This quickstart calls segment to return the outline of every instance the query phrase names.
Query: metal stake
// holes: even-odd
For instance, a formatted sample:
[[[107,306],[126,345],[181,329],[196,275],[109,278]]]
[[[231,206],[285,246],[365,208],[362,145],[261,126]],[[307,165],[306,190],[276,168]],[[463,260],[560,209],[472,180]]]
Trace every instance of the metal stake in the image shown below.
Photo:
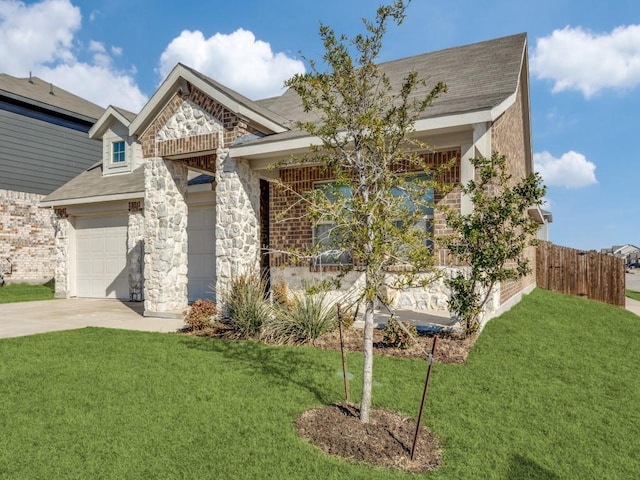
[[[410,460],[413,461],[418,437],[421,425],[421,421],[425,402],[430,378],[437,338],[438,337],[434,336],[433,341],[431,352],[428,358],[428,367],[419,411],[415,433],[412,447]]]
[[[340,339],[340,343],[342,362],[343,377],[344,383],[345,397],[345,401],[348,405],[350,401],[349,394],[348,382],[347,371],[347,365],[344,347],[343,326],[342,319],[342,315],[340,306],[338,303],[337,308],[337,312],[339,328]]]

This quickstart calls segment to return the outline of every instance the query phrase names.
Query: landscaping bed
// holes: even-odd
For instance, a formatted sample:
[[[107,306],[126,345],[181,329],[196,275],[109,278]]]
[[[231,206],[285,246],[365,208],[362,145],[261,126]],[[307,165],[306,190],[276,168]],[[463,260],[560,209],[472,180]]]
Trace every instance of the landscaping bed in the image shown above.
[[[384,329],[378,327],[374,332],[374,354],[405,358],[419,358],[426,359],[431,350],[434,334],[419,333],[416,338],[417,343],[410,342],[408,348],[397,348],[390,346],[384,342]],[[460,364],[464,363],[478,336],[473,334],[466,338],[457,335],[439,334],[434,358],[437,363]],[[240,339],[239,335],[232,325],[217,321],[211,327],[196,331],[185,330],[183,333],[191,335],[229,339]],[[344,331],[344,345],[346,350],[352,352],[361,352],[363,345],[363,329],[351,327]],[[308,344],[326,350],[340,350],[340,337],[338,331],[332,331],[323,335],[314,342]]]

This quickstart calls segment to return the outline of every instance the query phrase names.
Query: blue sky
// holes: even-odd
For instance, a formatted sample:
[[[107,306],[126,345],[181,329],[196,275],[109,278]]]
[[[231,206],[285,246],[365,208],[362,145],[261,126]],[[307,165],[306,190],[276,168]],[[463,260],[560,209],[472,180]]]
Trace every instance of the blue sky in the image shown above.
[[[640,152],[631,144],[640,134],[640,2],[636,0],[539,0],[455,1],[442,2],[413,0],[404,25],[389,30],[381,60],[388,60],[527,31],[529,40],[533,142],[536,164],[548,187],[547,199],[554,216],[549,238],[556,243],[577,248],[594,249],[629,243],[640,246]],[[23,78],[32,73],[103,106],[111,103],[137,112],[178,60],[255,99],[279,94],[283,80],[306,67],[301,56],[318,59],[323,51],[317,32],[320,20],[349,36],[362,30],[361,17],[371,18],[381,1],[351,0],[212,1],[90,0],[48,0],[30,1],[0,0],[0,72]]]

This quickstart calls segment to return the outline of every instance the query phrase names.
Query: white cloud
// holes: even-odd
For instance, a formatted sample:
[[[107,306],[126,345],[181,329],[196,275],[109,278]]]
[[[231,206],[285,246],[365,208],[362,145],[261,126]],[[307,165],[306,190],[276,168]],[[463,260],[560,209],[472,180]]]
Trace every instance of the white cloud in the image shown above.
[[[546,151],[534,154],[535,170],[539,172],[545,183],[550,186],[559,186],[569,188],[579,188],[598,183],[595,174],[596,165],[586,159],[586,157],[578,152],[572,151],[565,153],[559,158],[554,157],[551,153]]]
[[[89,46],[89,50],[93,52],[106,53],[106,50],[103,43],[97,41],[91,40]]]
[[[256,39],[253,33],[244,29],[239,29],[229,35],[218,33],[206,39],[202,32],[185,30],[169,44],[161,56],[158,71],[161,76],[165,77],[178,61],[197,70],[219,82],[253,99],[263,98],[281,94],[283,90],[283,82],[295,74],[304,72],[305,68],[302,61],[289,57],[283,53],[274,53],[269,43]]]
[[[70,60],[73,56],[71,49],[75,32],[79,29],[81,22],[81,16],[79,8],[74,6],[67,0],[47,0],[30,5],[14,0],[0,0],[0,70],[13,75],[27,76],[29,71],[44,63]]]
[[[119,55],[122,51],[116,47],[110,47],[111,56],[103,43],[91,40],[86,50],[93,55],[90,63],[78,61],[77,56],[78,45],[74,42],[75,36],[80,28],[82,19],[80,9],[72,4],[70,0],[43,0],[37,3],[29,4],[16,0],[0,0],[0,71],[17,77],[27,77],[31,72],[45,80],[102,106],[113,104],[136,112],[143,106],[147,99],[140,90],[131,74],[120,71],[113,67],[112,55]]]
[[[597,34],[578,27],[573,28],[568,26],[560,30],[555,30],[549,36],[537,39],[535,48],[531,56],[531,70],[539,79],[551,79],[554,83],[553,92],[572,90],[580,91],[587,99],[606,88],[614,88],[624,90],[634,88],[640,84],[640,25],[619,26],[609,33]]]
[[[147,101],[147,97],[141,92],[134,79],[130,76],[115,71],[107,65],[96,64],[92,65],[85,63],[59,65],[54,68],[43,67],[39,76],[79,96],[89,100],[101,106],[115,105],[137,113]]]

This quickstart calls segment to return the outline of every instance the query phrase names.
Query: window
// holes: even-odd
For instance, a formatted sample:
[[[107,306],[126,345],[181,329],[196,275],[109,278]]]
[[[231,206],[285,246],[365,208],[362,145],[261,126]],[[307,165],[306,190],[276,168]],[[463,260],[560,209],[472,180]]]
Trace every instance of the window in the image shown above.
[[[337,232],[332,234],[331,230],[335,228],[335,223],[319,223],[314,229],[314,245],[319,247],[320,252],[313,260],[314,266],[343,265],[348,265],[352,263],[352,257],[350,252],[342,250],[338,246],[340,242],[339,240],[340,234]]]
[[[422,232],[426,232],[425,241],[424,245],[428,247],[431,252],[433,251],[434,245],[433,235],[434,231],[432,218],[427,217],[414,222],[413,227],[415,231]],[[395,220],[394,225],[398,228],[402,228],[402,220]]]
[[[120,163],[124,163],[126,159],[125,156],[125,141],[117,141],[112,143],[112,163],[115,164]]]
[[[314,258],[313,262],[314,266],[348,265],[352,263],[352,258],[351,253],[340,249],[340,232],[335,231],[336,225],[332,222],[320,222],[314,227],[313,234],[313,244],[319,248],[320,253]],[[351,191],[349,187],[345,186],[340,186],[334,182],[315,183],[314,188],[323,190],[329,201],[334,202],[340,198],[347,198],[351,197]]]
[[[416,174],[404,178],[408,188],[394,187],[390,190],[393,196],[403,198],[405,206],[412,213],[419,209],[422,217],[415,222],[412,228],[425,233],[425,244],[433,251],[433,203],[434,195],[433,188],[427,188],[420,201],[412,202],[410,190],[420,187],[421,183],[427,182],[429,178],[424,174]],[[313,233],[313,241],[315,246],[319,247],[320,253],[314,258],[314,266],[327,265],[343,265],[352,263],[351,253],[340,249],[340,232],[335,231],[336,225],[330,222],[319,222],[315,227]],[[323,190],[329,201],[334,202],[339,199],[352,197],[350,187],[338,185],[334,182],[315,183],[314,188]],[[395,224],[398,228],[402,228],[402,220],[395,220]]]
[[[433,200],[434,196],[433,192],[433,188],[428,188],[420,200],[420,205],[417,207],[421,209],[423,215],[433,217]],[[399,187],[393,187],[391,190],[392,195],[403,198],[405,205],[409,211],[414,212],[416,208],[411,200],[410,195],[407,190]],[[429,181],[427,175],[423,174],[418,174],[405,178],[405,183],[411,188],[417,188],[420,184]]]
[[[422,218],[414,222],[413,228],[418,231],[425,232],[425,245],[432,250],[434,246],[433,235],[433,203],[434,195],[433,188],[429,187],[421,198],[417,207],[422,215]],[[403,198],[406,208],[413,214],[416,210],[416,205],[413,203],[407,190],[394,186],[391,190],[392,195]],[[418,188],[420,183],[428,182],[429,178],[424,174],[416,174],[416,175],[406,178],[405,182],[412,188]],[[398,228],[402,228],[402,221],[398,220],[394,222]]]

